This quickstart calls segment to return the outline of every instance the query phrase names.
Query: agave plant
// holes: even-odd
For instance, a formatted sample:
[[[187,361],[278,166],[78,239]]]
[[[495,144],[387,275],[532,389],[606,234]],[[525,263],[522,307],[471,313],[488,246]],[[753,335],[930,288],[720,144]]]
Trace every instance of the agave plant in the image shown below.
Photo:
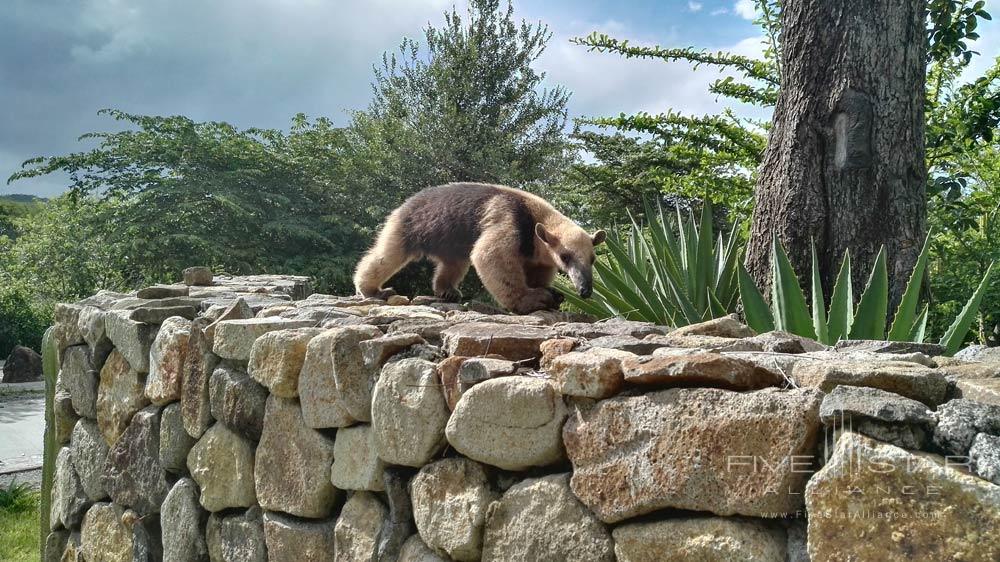
[[[678,209],[675,222],[666,220],[661,206],[654,210],[647,202],[646,209],[647,225],[640,225],[633,217],[625,239],[613,234],[607,240],[608,253],[595,263],[593,294],[589,300],[581,299],[561,277],[555,286],[570,304],[585,312],[601,318],[617,316],[671,326],[681,326],[725,315],[736,310],[738,299],[737,267],[741,248],[736,227],[726,236],[714,236],[712,206],[706,201],[698,222],[690,211],[685,219]]]
[[[776,237],[772,240],[772,262],[771,307],[766,304],[762,295],[742,265],[738,267],[739,290],[748,324],[759,332],[776,329],[815,339],[830,346],[842,339],[872,339],[921,342],[925,339],[928,311],[926,303],[918,312],[920,288],[926,274],[930,238],[929,234],[922,248],[887,333],[886,328],[889,293],[885,248],[880,249],[867,283],[856,308],[854,304],[849,250],[845,254],[833,290],[828,311],[825,306],[815,246],[812,251],[811,286],[812,300],[811,313],[796,275],[783,248]],[[948,356],[957,352],[976,315],[994,267],[991,263],[978,287],[939,342]]]

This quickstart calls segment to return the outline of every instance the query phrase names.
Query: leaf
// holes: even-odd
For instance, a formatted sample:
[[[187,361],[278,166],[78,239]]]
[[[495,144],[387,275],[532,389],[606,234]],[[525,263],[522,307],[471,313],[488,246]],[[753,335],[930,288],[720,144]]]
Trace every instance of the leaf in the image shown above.
[[[878,253],[866,287],[861,297],[849,335],[850,339],[884,339],[886,318],[888,302],[888,279],[886,265],[885,249],[883,245]]]
[[[840,270],[834,285],[827,323],[827,341],[821,342],[829,345],[833,345],[848,334],[853,320],[853,289],[851,277],[851,270],[850,253],[848,249],[844,255]]]
[[[749,275],[742,263],[740,263],[737,270],[740,298],[742,302],[744,315],[749,326],[758,333],[762,333],[774,330],[774,325],[770,310],[753,280]]]
[[[914,324],[918,302],[920,289],[923,281],[928,259],[931,238],[931,234],[929,231],[911,274],[905,290],[898,307],[891,327],[887,339],[893,341],[909,341],[910,332]]]
[[[908,335],[908,341],[920,343],[924,342],[926,329],[929,305],[925,304],[923,309],[916,319]]]
[[[957,352],[978,312],[980,304],[990,280],[995,262],[991,262],[983,278],[975,291],[940,341],[941,345],[945,347],[945,355],[949,356]]]
[[[805,337],[816,339],[809,312],[797,275],[776,236],[772,239],[772,307],[776,329],[783,330]]]
[[[825,304],[823,296],[822,287],[814,239],[811,244],[812,272],[811,270],[812,284],[812,308],[813,326],[816,334],[817,340],[824,343],[828,343],[828,328],[825,313]]]

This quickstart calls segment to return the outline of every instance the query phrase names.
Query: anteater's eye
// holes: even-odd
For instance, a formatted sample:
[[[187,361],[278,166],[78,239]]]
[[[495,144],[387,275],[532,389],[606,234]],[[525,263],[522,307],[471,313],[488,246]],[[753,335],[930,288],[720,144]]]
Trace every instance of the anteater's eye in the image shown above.
[[[560,260],[564,263],[568,263],[572,261],[572,255],[567,253],[564,253],[560,255]]]

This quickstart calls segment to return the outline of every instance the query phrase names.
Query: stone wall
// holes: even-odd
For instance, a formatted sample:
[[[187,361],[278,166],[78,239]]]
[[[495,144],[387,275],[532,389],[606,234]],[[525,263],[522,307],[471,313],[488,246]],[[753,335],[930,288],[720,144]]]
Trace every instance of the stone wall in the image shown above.
[[[482,304],[452,305],[422,297],[379,300],[311,294],[305,278],[275,276],[212,278],[210,271],[185,271],[186,284],[152,287],[127,295],[106,292],[56,309],[55,340],[61,366],[52,429],[58,444],[45,560],[138,561],[603,561],[999,560],[1000,545],[1000,366],[986,349],[969,349],[962,359],[944,358],[936,345],[855,341],[832,348],[780,332],[757,335],[731,317],[677,330],[622,319],[596,323],[561,311],[514,317]]]

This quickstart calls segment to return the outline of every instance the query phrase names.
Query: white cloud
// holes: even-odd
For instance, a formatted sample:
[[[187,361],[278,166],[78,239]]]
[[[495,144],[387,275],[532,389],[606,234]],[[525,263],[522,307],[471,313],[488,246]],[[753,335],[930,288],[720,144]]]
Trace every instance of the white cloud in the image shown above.
[[[734,12],[745,19],[752,20],[756,18],[756,7],[753,0],[737,0],[733,8]]]
[[[711,11],[709,15],[715,16],[729,14],[730,12],[728,8],[718,8]]]
[[[688,1],[688,8],[690,12],[699,12],[703,7],[703,3],[694,1]]]

